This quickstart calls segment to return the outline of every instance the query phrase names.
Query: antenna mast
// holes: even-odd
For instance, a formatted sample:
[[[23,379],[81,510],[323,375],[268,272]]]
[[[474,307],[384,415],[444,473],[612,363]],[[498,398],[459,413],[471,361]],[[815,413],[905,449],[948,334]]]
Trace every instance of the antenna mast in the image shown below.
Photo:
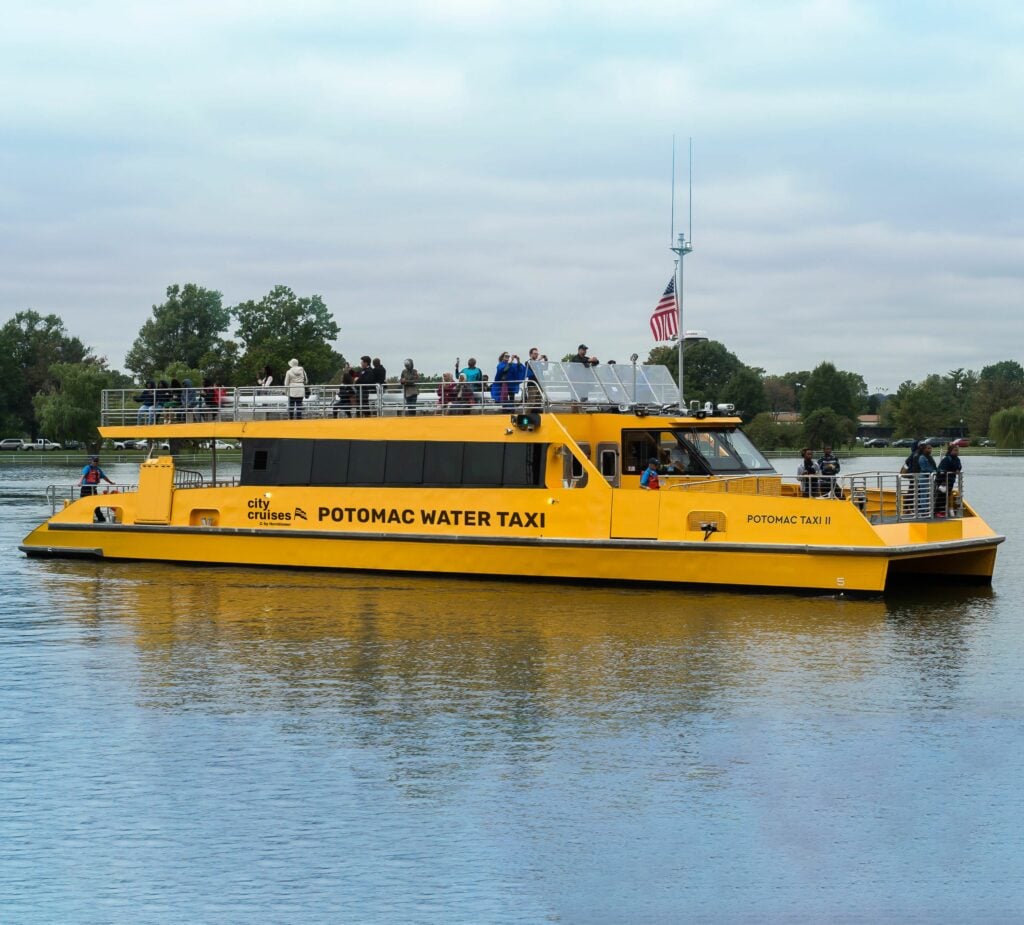
[[[684,388],[684,336],[685,332],[683,320],[683,285],[684,279],[683,258],[692,251],[692,136],[689,142],[689,228],[691,240],[687,240],[686,234],[680,233],[670,248],[676,255],[676,268],[675,291],[678,316],[678,373],[679,407],[681,412],[685,409]],[[674,230],[674,172],[675,150],[673,137],[673,232]]]

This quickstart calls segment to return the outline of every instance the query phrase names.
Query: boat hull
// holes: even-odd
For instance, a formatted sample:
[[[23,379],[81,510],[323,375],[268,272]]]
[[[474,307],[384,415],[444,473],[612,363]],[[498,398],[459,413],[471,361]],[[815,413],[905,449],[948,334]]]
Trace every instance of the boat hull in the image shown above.
[[[366,534],[330,531],[65,523],[48,522],[27,536],[20,550],[31,556],[75,557],[213,564],[532,578],[845,591],[881,592],[893,575],[921,574],[990,582],[1000,536],[890,548],[819,547],[730,543],[671,543],[655,540],[577,540],[550,538],[503,539],[494,537]]]

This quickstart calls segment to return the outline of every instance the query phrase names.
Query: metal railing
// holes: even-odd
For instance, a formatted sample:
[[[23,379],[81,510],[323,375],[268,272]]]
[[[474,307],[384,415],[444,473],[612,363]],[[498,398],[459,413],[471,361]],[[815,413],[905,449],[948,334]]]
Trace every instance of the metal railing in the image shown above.
[[[539,362],[525,365],[527,378],[503,382],[458,382],[447,373],[442,380],[420,380],[408,397],[401,383],[365,385],[328,384],[307,386],[302,397],[289,397],[287,387],[230,387],[103,390],[100,422],[105,426],[133,426],[230,421],[504,413],[545,409],[598,411],[643,408],[651,413],[664,409],[677,409],[678,393],[670,373],[664,366],[616,365],[589,367],[576,363]]]
[[[852,503],[870,521],[876,524],[964,517],[963,472],[950,475],[939,473],[902,475],[889,472],[865,472],[839,476],[812,475],[795,477],[789,482],[782,475],[770,476],[743,475],[724,478],[690,479],[673,482],[666,479],[666,489],[757,496],[788,496]]]
[[[180,489],[234,487],[240,484],[238,477],[211,479],[196,471],[175,469],[174,490]],[[53,514],[81,497],[81,487],[78,482],[69,484],[51,484],[46,487],[45,496]],[[97,490],[95,497],[101,497],[109,503],[103,506],[115,506],[118,495],[138,492],[138,483],[126,484],[118,483],[111,486],[105,485]]]

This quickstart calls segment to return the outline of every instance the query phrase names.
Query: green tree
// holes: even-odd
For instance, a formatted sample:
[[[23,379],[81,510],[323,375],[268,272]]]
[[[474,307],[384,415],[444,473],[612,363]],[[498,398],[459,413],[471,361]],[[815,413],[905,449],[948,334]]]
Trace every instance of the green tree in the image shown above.
[[[34,397],[34,408],[41,430],[50,439],[58,441],[77,440],[92,444],[99,443],[98,427],[100,422],[101,394],[104,389],[131,388],[131,379],[120,373],[106,369],[102,361],[90,360],[79,363],[57,363],[50,368],[54,383]]]
[[[741,365],[731,376],[722,391],[722,401],[734,404],[744,421],[749,421],[757,415],[765,411],[768,407],[763,383],[761,378],[753,369]]]
[[[711,401],[718,402],[724,401],[725,388],[731,377],[741,369],[744,364],[721,343],[709,340],[691,343],[684,347],[684,394],[687,400]]]
[[[768,410],[777,415],[781,412],[793,412],[797,410],[796,391],[793,384],[780,376],[766,376],[763,381],[763,386]]]
[[[803,433],[803,427],[799,424],[782,424],[777,422],[773,412],[762,412],[754,417],[752,421],[744,428],[748,437],[762,450],[773,450],[785,448],[795,448],[801,445]]]
[[[805,417],[803,423],[803,435],[805,444],[817,450],[827,445],[840,446],[852,443],[856,432],[856,425],[853,420],[838,414],[829,408],[819,408]]]
[[[935,434],[951,423],[952,408],[949,381],[933,373],[920,383],[904,391],[902,387],[898,406],[893,414],[898,433],[911,437],[922,437]]]
[[[1002,410],[994,414],[989,425],[989,432],[999,448],[1014,449],[1024,448],[1024,407],[1019,406]]]
[[[258,302],[250,301],[244,302],[230,309],[237,323],[236,334],[244,348],[236,369],[236,382],[252,382],[265,365],[270,365],[279,379],[283,376],[290,358],[297,358],[305,370],[310,382],[326,382],[344,363],[344,357],[330,345],[340,334],[340,329],[320,296],[298,297],[289,287],[278,285]]]
[[[143,379],[155,376],[158,370],[177,362],[191,368],[204,368],[203,361],[225,350],[225,341],[221,336],[227,329],[230,319],[230,311],[222,306],[222,293],[189,283],[182,287],[176,284],[167,287],[165,303],[152,306],[152,317],[144,323],[125,360],[125,366]]]
[[[1018,405],[1024,400],[1024,369],[1017,361],[1007,360],[983,368],[973,389],[968,409],[968,419],[971,435],[980,436],[988,432],[990,420],[998,411]]]
[[[804,420],[815,411],[822,409],[830,409],[842,418],[855,422],[861,406],[861,399],[856,389],[856,382],[849,373],[839,371],[832,363],[823,362],[811,372],[804,386],[801,398],[801,413]],[[858,377],[862,388],[864,380]]]
[[[68,334],[61,319],[55,314],[43,316],[31,309],[14,314],[0,329],[0,413],[6,432],[28,434],[33,440],[40,434],[33,401],[33,396],[55,385],[53,367],[58,363],[80,363],[90,357],[90,351],[79,339]]]

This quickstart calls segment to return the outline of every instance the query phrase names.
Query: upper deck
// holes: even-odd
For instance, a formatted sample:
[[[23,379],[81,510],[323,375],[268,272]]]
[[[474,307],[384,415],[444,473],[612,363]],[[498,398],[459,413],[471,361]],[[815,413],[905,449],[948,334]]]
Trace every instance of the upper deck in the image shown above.
[[[364,385],[310,384],[299,408],[302,420],[438,415],[480,415],[535,411],[579,413],[610,412],[648,414],[679,414],[677,386],[666,366],[608,364],[592,368],[579,363],[527,362],[528,379],[505,383],[462,383],[449,380],[420,380],[414,398],[406,395],[402,384]],[[103,390],[100,422],[103,428],[162,429],[164,425],[201,424],[294,419],[296,409],[290,409],[286,387],[228,387]],[[709,408],[698,411],[702,418]]]

